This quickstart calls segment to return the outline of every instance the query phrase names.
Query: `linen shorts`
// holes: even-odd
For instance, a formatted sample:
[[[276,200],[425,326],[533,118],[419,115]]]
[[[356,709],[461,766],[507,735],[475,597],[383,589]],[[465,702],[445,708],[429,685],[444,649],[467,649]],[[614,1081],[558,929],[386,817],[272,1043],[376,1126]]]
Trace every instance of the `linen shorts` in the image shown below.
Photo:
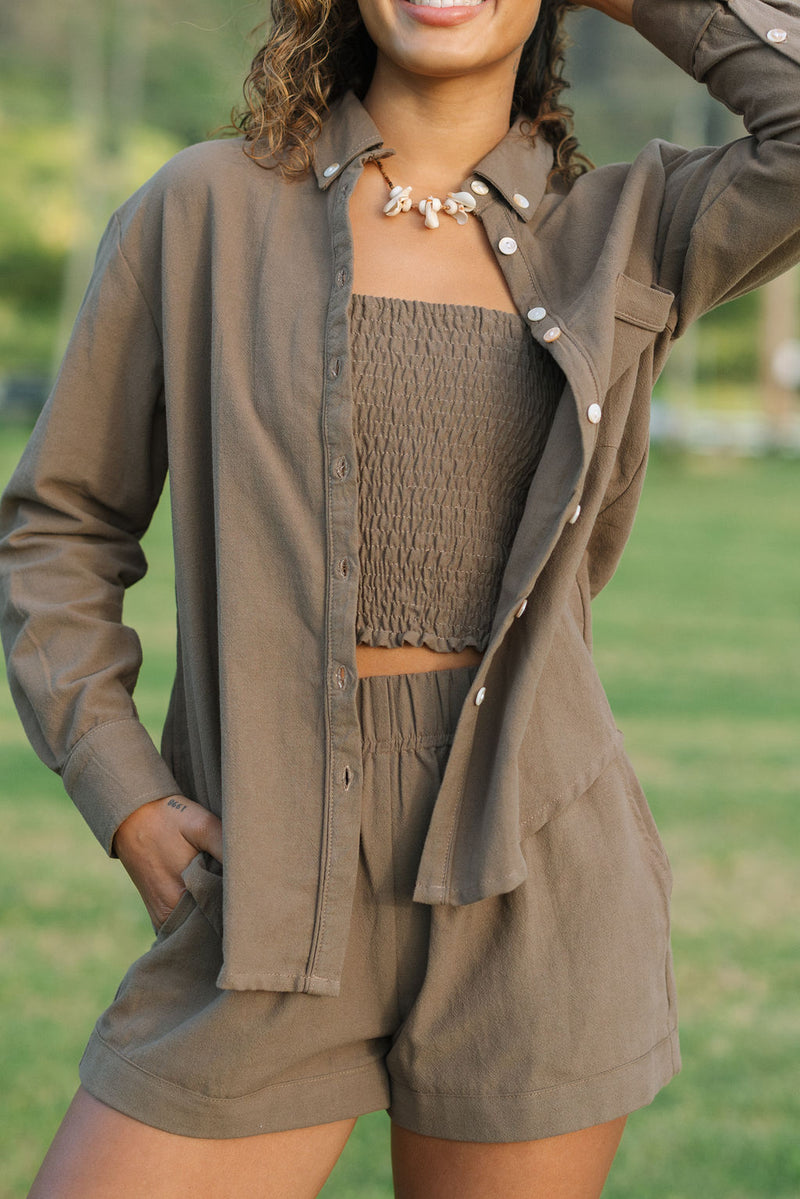
[[[221,886],[217,862],[200,854],[184,872],[188,889],[146,953],[128,969],[113,1003],[97,1022],[80,1065],[82,1085],[99,1100],[150,1125],[181,1135],[226,1138],[310,1126],[383,1109],[400,1125],[419,1133],[455,1140],[498,1142],[537,1139],[603,1122],[647,1104],[679,1068],[675,999],[669,940],[670,869],[649,809],[624,755],[610,764],[588,792],[523,841],[529,879],[510,893],[460,907],[423,905],[411,900],[417,866],[460,710],[476,668],[360,679],[358,693],[363,745],[364,796],[357,884],[340,996],[218,990],[214,982],[221,965]]]

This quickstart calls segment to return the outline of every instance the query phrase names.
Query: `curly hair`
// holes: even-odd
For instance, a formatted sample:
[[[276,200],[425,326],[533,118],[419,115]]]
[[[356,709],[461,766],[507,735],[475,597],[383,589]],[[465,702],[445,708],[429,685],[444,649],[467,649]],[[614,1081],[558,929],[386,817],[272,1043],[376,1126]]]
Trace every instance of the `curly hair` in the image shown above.
[[[262,167],[278,167],[287,179],[302,176],[313,166],[314,144],[329,106],[350,88],[363,100],[375,68],[376,50],[360,16],[356,0],[271,0],[271,26],[268,38],[255,55],[243,88],[245,103],[232,117],[233,128],[245,134],[245,152]],[[528,117],[527,134],[532,140],[539,133],[554,149],[553,175],[560,176],[568,187],[593,164],[579,150],[573,131],[573,111],[561,102],[561,92],[570,86],[562,75],[567,39],[563,27],[564,13],[578,6],[570,0],[543,0],[537,22],[523,48],[517,72],[511,118],[521,115]]]

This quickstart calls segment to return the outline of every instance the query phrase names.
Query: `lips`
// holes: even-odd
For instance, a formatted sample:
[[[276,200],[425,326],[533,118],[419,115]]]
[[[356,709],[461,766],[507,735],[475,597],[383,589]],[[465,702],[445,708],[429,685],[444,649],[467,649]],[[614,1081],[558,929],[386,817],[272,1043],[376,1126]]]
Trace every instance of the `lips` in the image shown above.
[[[487,8],[489,0],[395,0],[399,7],[414,21],[422,25],[446,27],[458,26],[476,19],[480,13]]]

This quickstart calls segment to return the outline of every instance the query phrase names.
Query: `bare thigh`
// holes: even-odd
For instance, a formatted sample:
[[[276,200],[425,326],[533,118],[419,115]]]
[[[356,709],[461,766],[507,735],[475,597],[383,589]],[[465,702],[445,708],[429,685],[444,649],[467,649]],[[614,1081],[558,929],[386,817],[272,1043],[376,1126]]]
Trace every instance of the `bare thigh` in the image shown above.
[[[575,1132],[533,1141],[494,1144],[454,1141],[420,1135],[392,1124],[392,1160],[396,1199],[596,1199],[601,1193],[622,1135],[627,1116]]]
[[[356,1122],[354,1118],[302,1129],[225,1140],[182,1137],[150,1127],[103,1104],[79,1088],[29,1193],[29,1199],[136,1199],[184,1199],[188,1195],[196,1199],[312,1199],[318,1194],[341,1152]]]

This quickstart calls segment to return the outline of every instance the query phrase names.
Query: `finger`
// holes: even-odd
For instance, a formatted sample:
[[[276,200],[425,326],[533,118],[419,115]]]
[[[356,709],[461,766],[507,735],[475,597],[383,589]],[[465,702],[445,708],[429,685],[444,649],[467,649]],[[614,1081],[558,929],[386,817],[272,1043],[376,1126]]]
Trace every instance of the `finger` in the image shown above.
[[[193,804],[191,808],[196,809],[182,831],[185,838],[198,850],[208,853],[221,863],[223,858],[222,822],[218,817],[199,805]]]

